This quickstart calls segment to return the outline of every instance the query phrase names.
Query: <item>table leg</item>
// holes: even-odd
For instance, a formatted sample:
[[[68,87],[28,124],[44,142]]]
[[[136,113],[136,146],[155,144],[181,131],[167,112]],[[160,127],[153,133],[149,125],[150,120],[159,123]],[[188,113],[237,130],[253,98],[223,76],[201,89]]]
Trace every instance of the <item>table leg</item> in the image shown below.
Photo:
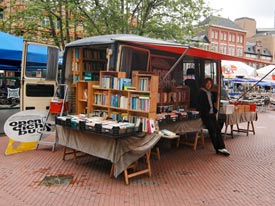
[[[233,133],[233,125],[230,125],[231,129],[231,137],[234,138]],[[237,123],[237,128],[238,128],[238,124]],[[238,130],[239,130],[240,129],[238,129]]]
[[[114,176],[114,163],[112,163],[110,174],[109,176],[112,177]]]
[[[129,183],[129,179],[133,177],[147,173],[148,173],[149,177],[151,177],[151,167],[150,160],[151,150],[150,150],[146,152],[146,160],[147,168],[143,169],[144,170],[134,172],[129,174],[128,171],[128,170],[131,166],[127,168],[124,170],[124,174],[125,184],[128,185]]]
[[[254,135],[255,135],[255,131],[253,121],[251,121],[252,130]]]
[[[200,131],[201,135],[201,138],[202,148],[206,147],[205,146],[205,142],[203,130]]]
[[[225,129],[224,138],[226,138],[228,125],[226,123]]]
[[[73,154],[74,160],[76,163],[77,161],[77,154],[76,156],[77,151],[74,149],[70,149],[73,151],[67,152],[67,148],[68,149],[65,145],[63,151],[63,158],[62,158],[65,162],[65,156],[71,154]]]
[[[250,122],[248,120],[247,125],[247,133],[246,133],[248,137],[249,131]]]
[[[237,125],[236,123],[237,127],[238,133],[240,129],[238,123]]]

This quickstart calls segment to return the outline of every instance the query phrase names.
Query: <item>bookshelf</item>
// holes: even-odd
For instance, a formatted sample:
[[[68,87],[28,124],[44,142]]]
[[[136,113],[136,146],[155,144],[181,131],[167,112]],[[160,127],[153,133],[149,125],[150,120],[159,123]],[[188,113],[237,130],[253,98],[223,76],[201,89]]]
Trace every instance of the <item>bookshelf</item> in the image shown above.
[[[74,87],[78,81],[99,81],[100,70],[101,71],[106,71],[107,69],[107,65],[106,50],[104,49],[79,48],[78,48],[76,48],[72,50],[72,67],[73,83]]]
[[[76,84],[76,113],[79,114],[83,114],[90,113],[91,111],[92,102],[90,98],[92,96],[93,92],[93,85],[97,85],[100,83],[97,81],[78,81]]]
[[[126,76],[126,72],[100,71],[99,87],[97,89],[91,85],[91,90],[88,94],[88,102],[91,102],[91,108],[86,109],[91,112],[98,111],[105,111],[110,118],[117,120],[127,120],[131,122],[136,122],[139,117],[143,121],[143,125],[146,125],[145,121],[148,119],[156,119],[156,110],[157,104],[156,100],[158,89],[158,76],[151,74],[143,74],[139,72],[133,72],[131,81],[131,85],[129,85],[129,80]],[[83,97],[80,95],[78,99],[79,103]],[[127,86],[123,85],[124,84],[120,82],[127,82]]]

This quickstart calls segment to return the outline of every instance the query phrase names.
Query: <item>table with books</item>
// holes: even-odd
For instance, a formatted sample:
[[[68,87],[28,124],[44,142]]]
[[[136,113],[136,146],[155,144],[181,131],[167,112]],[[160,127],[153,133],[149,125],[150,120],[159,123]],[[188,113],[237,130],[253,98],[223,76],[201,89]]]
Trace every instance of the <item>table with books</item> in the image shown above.
[[[219,116],[219,121],[225,125],[224,137],[225,137],[226,139],[228,126],[230,126],[231,130],[231,132],[230,134],[232,138],[234,137],[233,134],[234,131],[238,132],[242,132],[247,134],[248,137],[249,132],[253,132],[251,133],[255,134],[255,130],[254,126],[253,121],[257,121],[257,112],[234,112],[230,114],[220,113]],[[247,123],[247,124],[246,128],[240,128],[239,124],[241,123]],[[236,125],[237,129],[234,129],[233,126]],[[251,124],[251,129],[250,127]]]
[[[149,134],[144,132],[142,137],[140,133],[135,132],[135,128],[130,127],[128,134],[124,131],[126,123],[123,129],[120,128],[121,131],[107,129],[107,126],[104,130],[101,124],[101,131],[95,131],[100,128],[95,128],[95,124],[91,124],[87,123],[87,120],[83,121],[78,121],[77,124],[70,118],[62,117],[62,120],[57,120],[56,131],[57,143],[65,146],[63,157],[64,161],[67,154],[73,154],[76,159],[77,157],[76,152],[79,151],[90,155],[112,161],[112,167],[110,175],[117,177],[120,173],[124,172],[126,185],[128,183],[128,179],[134,176],[147,173],[151,176],[150,155],[150,151],[159,140],[161,135],[156,133]],[[147,164],[147,168],[135,174],[128,174],[127,169],[134,162],[146,154]],[[74,151],[72,152],[67,152],[68,147]],[[120,125],[117,123],[115,129]]]
[[[195,150],[197,149],[198,140],[201,139],[202,146],[204,146],[204,140],[203,129],[205,128],[203,123],[200,117],[199,116],[198,112],[194,111],[189,111],[191,112],[181,112],[183,113],[175,112],[165,114],[166,117],[161,119],[161,121],[159,121],[159,128],[162,133],[163,133],[162,138],[169,138],[170,135],[173,138],[177,138],[177,147],[180,143],[183,144],[189,145],[193,146],[194,151]],[[194,133],[195,135],[194,141],[190,141],[188,137],[189,133]],[[180,115],[184,115],[182,116],[180,118]],[[168,114],[168,118],[167,120],[167,116]]]

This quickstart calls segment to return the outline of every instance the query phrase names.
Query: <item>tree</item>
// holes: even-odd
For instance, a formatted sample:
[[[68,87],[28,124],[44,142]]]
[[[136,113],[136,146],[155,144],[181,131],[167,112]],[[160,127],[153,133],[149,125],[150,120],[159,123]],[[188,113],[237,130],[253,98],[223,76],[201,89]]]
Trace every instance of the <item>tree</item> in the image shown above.
[[[193,34],[193,25],[199,21],[203,17],[210,15],[211,10],[203,0],[85,0],[34,0],[30,1],[25,1],[24,10],[19,10],[5,21],[10,22],[11,30],[15,32],[21,31],[25,38],[41,42],[50,41],[61,48],[67,43],[73,40],[87,36],[118,33],[129,33],[165,39],[172,39],[181,42],[187,41],[185,37]],[[16,19],[22,19],[19,21],[13,21]]]

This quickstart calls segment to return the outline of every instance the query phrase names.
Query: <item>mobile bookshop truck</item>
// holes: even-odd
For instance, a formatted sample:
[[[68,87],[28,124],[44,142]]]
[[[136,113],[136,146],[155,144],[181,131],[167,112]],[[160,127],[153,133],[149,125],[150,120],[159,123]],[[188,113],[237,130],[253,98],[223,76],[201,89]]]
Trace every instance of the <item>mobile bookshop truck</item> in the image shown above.
[[[187,110],[193,107],[192,102],[196,94],[191,87],[195,87],[199,88],[202,82],[205,77],[210,77],[214,79],[215,88],[217,96],[217,102],[219,103],[220,92],[221,88],[221,68],[220,64],[222,59],[240,60],[240,58],[191,47],[176,43],[134,35],[126,34],[115,34],[109,35],[95,36],[77,40],[66,45],[64,52],[62,79],[63,83],[69,85],[69,95],[71,106],[71,112],[76,114],[85,113],[100,109],[97,102],[104,101],[99,104],[109,107],[114,107],[116,96],[128,96],[108,91],[106,87],[114,88],[122,91],[145,90],[150,91],[150,95],[143,94],[145,100],[149,98],[151,103],[156,105],[157,108],[153,110],[153,113],[170,108],[177,109],[181,108]],[[186,84],[186,80],[190,80],[194,82],[192,86]],[[158,84],[151,88],[146,88],[150,83]],[[128,81],[126,86],[122,86],[124,80]],[[151,79],[158,76],[158,81]],[[112,112],[124,113],[123,112],[112,110]],[[156,95],[153,101],[152,94]],[[120,83],[120,89],[116,86]],[[113,101],[107,100],[112,97]],[[118,78],[120,82],[117,83]],[[110,109],[107,113],[110,113]]]
[[[98,114],[120,120],[124,119],[136,121],[136,117],[155,119],[157,113],[173,110],[193,110],[194,106],[193,102],[197,95],[195,88],[199,88],[204,78],[209,77],[213,78],[214,82],[214,88],[217,98],[217,105],[219,107],[221,86],[221,60],[233,60],[244,61],[244,59],[187,46],[177,43],[128,34],[115,34],[109,35],[94,36],[74,41],[66,45],[64,52],[62,70],[60,73],[60,83],[68,85],[67,97],[70,104],[69,109],[69,114]],[[50,74],[56,74],[57,70],[50,70]],[[57,65],[54,61],[48,65]]]

